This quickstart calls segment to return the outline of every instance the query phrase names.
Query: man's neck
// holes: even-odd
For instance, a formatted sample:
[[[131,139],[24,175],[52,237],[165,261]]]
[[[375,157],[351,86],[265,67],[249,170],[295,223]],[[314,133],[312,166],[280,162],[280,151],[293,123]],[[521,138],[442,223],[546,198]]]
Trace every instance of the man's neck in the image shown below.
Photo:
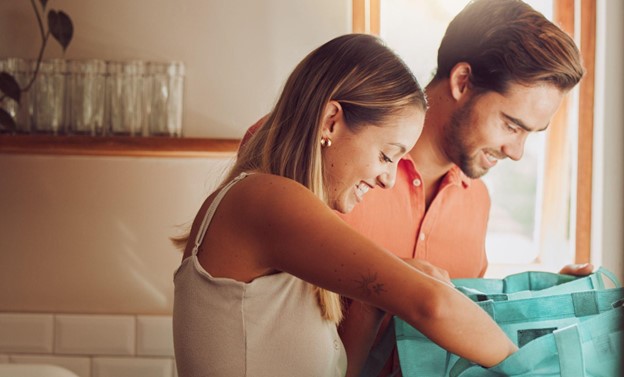
[[[443,83],[428,85],[426,89],[427,96],[429,100],[429,108],[427,112],[425,122],[422,133],[416,144],[409,153],[419,171],[424,184],[425,190],[427,208],[437,193],[440,184],[443,178],[454,165],[447,157],[441,145],[444,141],[443,134],[443,130],[452,112],[452,107],[448,97],[444,90],[445,87]]]

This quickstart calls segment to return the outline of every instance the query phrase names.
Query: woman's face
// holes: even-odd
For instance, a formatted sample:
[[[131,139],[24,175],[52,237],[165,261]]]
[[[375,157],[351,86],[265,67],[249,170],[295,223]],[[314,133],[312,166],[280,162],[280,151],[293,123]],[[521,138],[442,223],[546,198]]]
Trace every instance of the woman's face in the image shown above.
[[[425,115],[425,111],[415,106],[404,110],[399,114],[390,118],[378,125],[363,125],[355,132],[351,131],[345,124],[341,117],[334,124],[330,133],[325,134],[331,138],[332,145],[323,149],[323,162],[330,207],[342,213],[349,213],[357,203],[361,202],[368,190],[378,187],[389,188],[393,186],[395,182],[397,166],[400,159],[413,147],[421,133]]]

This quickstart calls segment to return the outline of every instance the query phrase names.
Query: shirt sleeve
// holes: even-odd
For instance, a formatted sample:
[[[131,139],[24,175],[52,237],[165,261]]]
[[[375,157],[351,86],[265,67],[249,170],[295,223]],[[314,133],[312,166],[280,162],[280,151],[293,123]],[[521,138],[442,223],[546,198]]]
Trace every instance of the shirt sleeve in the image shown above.
[[[268,114],[258,120],[258,121],[248,128],[243,137],[239,145],[238,150],[240,154],[240,152],[260,127],[265,123],[267,118],[268,118]]]

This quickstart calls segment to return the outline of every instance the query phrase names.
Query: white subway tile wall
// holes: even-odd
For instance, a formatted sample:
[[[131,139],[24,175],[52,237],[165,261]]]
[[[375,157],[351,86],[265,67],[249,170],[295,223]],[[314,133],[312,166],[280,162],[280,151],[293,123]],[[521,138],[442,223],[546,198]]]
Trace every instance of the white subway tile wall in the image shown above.
[[[58,356],[50,355],[12,355],[9,357],[10,363],[23,364],[47,364],[56,365],[69,370],[77,375],[81,377],[91,377],[91,359],[88,357]]]
[[[15,352],[48,353],[52,351],[53,342],[53,315],[49,314],[30,314],[0,313],[0,352]]]
[[[173,338],[171,317],[163,316],[141,316],[137,318],[137,336],[136,340],[138,356],[174,356],[173,345]]]
[[[57,331],[55,338],[55,353],[61,354],[119,355],[133,355],[135,351],[135,341],[136,335],[135,316],[118,316],[96,315],[87,316],[79,315],[56,315],[55,320],[55,327]]]
[[[82,377],[177,377],[173,355],[172,316],[128,315],[109,315],[34,313],[0,313],[0,363],[39,364],[52,364],[65,368]]]
[[[130,358],[96,357],[93,361],[93,377],[168,377],[172,376],[173,370],[173,362],[169,359],[143,358]]]

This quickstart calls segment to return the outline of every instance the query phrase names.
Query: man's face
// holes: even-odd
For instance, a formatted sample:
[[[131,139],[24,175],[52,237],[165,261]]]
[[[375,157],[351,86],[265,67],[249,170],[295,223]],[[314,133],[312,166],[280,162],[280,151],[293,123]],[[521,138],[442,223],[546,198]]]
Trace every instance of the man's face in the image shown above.
[[[490,91],[469,98],[453,111],[448,122],[444,126],[443,143],[442,148],[449,160],[458,166],[469,178],[478,178],[487,173],[499,160],[507,157],[517,161],[522,157],[526,138],[530,133],[545,130],[549,124],[552,117],[560,105],[564,94],[553,85],[543,84],[529,87],[513,83],[505,95]]]

